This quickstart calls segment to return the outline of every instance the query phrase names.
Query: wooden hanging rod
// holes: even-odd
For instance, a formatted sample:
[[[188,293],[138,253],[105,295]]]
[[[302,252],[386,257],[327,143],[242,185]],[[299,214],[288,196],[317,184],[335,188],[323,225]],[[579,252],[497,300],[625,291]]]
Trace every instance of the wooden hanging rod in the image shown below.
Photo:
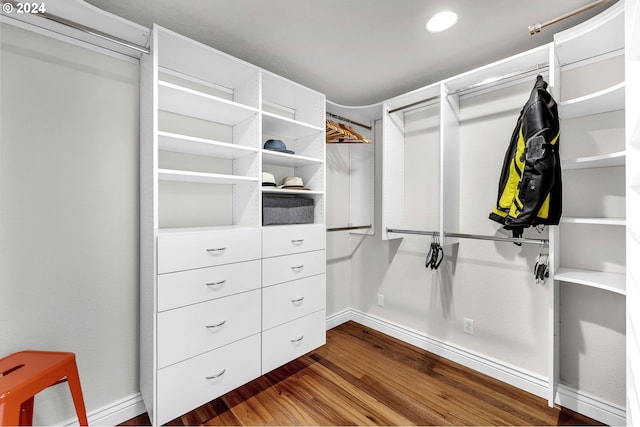
[[[357,226],[338,227],[334,228],[327,228],[326,231],[329,232],[342,231],[346,231],[362,229],[369,229],[373,227],[370,223],[369,225]]]
[[[544,23],[539,23],[532,25],[528,26],[528,30],[530,35],[534,35],[540,32],[541,29],[576,15],[590,9],[608,2],[612,0],[599,0],[582,7],[555,18]]]
[[[359,126],[368,130],[372,130],[372,126],[366,125],[356,121],[346,118],[342,116],[327,112],[326,115],[333,118],[353,124]]]
[[[503,237],[486,235],[482,235],[446,232],[443,234],[447,237],[461,238],[483,240],[498,241],[503,242],[533,244],[545,246],[548,246],[550,240],[544,239],[516,238]],[[392,233],[437,236],[441,234],[439,232],[431,231],[408,230],[387,228],[387,232]]]

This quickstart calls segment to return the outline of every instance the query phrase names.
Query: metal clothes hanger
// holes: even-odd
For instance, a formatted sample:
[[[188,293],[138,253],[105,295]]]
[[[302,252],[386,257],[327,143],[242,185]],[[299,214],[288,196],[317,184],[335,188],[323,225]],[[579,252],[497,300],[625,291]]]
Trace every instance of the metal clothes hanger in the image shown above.
[[[428,253],[426,257],[425,267],[433,270],[438,269],[444,258],[444,252],[442,247],[439,242],[439,237],[435,233],[432,237],[432,242],[429,249]]]

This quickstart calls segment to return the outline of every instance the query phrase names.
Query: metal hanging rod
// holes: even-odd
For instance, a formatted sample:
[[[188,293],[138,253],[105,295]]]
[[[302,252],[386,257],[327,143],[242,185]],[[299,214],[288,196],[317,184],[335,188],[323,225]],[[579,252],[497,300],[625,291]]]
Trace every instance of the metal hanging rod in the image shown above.
[[[503,75],[495,78],[487,79],[485,81],[461,88],[448,93],[448,95],[456,95],[461,93],[488,85],[496,83],[500,81],[531,73],[535,71],[540,71],[549,67],[549,62],[541,63],[525,69]],[[436,100],[441,96],[438,95],[427,98],[389,110],[388,109],[388,114],[407,109],[421,104]]]
[[[47,12],[39,12],[31,15],[40,17],[66,26],[97,37],[131,49],[145,54],[149,54],[149,48],[135,44],[115,36],[103,32],[86,26],[82,24],[69,20]],[[1,4],[9,4],[14,7],[18,7],[18,2],[11,0],[3,0]]]
[[[443,234],[447,237],[464,238],[468,239],[485,240],[505,242],[523,244],[521,243],[548,246],[550,240],[544,239],[514,238],[485,235],[454,233],[446,232]],[[394,229],[387,228],[387,232],[393,233],[423,235],[436,236],[440,234],[439,232],[429,231]]]
[[[353,124],[359,126],[368,130],[372,130],[372,126],[366,125],[350,119],[346,118],[342,116],[327,112],[326,115],[333,118]]]
[[[427,98],[399,107],[389,110],[388,109],[388,114],[392,114],[392,113],[410,108],[414,106],[429,102],[441,98],[439,97],[441,96],[438,95]]]
[[[352,230],[365,229],[369,229],[373,227],[370,223],[369,225],[357,226],[338,227],[334,228],[327,228],[326,232],[345,231]]]
[[[542,30],[541,29],[556,23],[571,17],[602,4],[609,2],[611,0],[599,0],[594,2],[580,8],[574,10],[544,23],[539,23],[532,25],[528,26],[528,30],[530,35],[534,35]]]
[[[549,62],[540,63],[528,68],[517,71],[510,73],[494,78],[488,79],[482,82],[470,85],[453,91],[448,93],[448,95],[456,95],[470,90],[477,89],[484,86],[496,83],[500,81],[512,78],[531,73],[535,71],[540,71],[545,69],[549,67]]]

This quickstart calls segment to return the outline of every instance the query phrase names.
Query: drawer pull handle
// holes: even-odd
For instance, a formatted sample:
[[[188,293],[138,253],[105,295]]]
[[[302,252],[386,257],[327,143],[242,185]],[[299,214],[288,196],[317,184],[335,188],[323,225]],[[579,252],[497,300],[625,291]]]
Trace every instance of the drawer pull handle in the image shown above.
[[[225,247],[221,247],[223,248],[216,248],[206,249],[207,252],[213,255],[215,255],[219,254],[223,252],[228,248]]]
[[[224,369],[218,373],[208,376],[204,377],[208,380],[210,380],[218,378],[225,374],[226,370],[227,369]]]
[[[213,287],[220,286],[227,282],[225,281],[227,280],[221,280],[221,281],[206,283],[206,286]]]
[[[292,299],[291,302],[292,303],[294,304],[302,302],[304,300],[304,296],[296,299]]]
[[[206,328],[211,329],[218,328],[222,326],[226,323],[226,320],[224,320],[220,322],[219,323],[206,325]]]
[[[304,339],[304,335],[302,335],[298,338],[293,339],[292,338],[291,343],[296,343],[300,342]]]
[[[298,266],[292,266],[291,268],[293,272],[298,272],[302,271],[302,270],[304,267],[304,265],[300,265]]]
[[[294,239],[296,240],[291,240],[291,243],[295,246],[300,246],[304,241],[304,239]]]

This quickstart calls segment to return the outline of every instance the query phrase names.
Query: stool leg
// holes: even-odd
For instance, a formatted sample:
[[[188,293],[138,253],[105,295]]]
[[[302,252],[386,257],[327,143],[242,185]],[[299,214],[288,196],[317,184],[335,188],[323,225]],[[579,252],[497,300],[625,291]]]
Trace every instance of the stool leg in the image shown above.
[[[21,404],[20,411],[20,417],[19,426],[33,426],[33,415],[34,401],[34,397],[32,397],[27,400]]]
[[[14,405],[8,402],[0,402],[0,426],[15,426],[19,425],[20,421],[20,416],[21,412],[20,409],[20,405]]]
[[[75,362],[67,368],[67,375],[68,383],[78,418],[80,426],[88,426],[88,422],[86,412],[79,376]]]

